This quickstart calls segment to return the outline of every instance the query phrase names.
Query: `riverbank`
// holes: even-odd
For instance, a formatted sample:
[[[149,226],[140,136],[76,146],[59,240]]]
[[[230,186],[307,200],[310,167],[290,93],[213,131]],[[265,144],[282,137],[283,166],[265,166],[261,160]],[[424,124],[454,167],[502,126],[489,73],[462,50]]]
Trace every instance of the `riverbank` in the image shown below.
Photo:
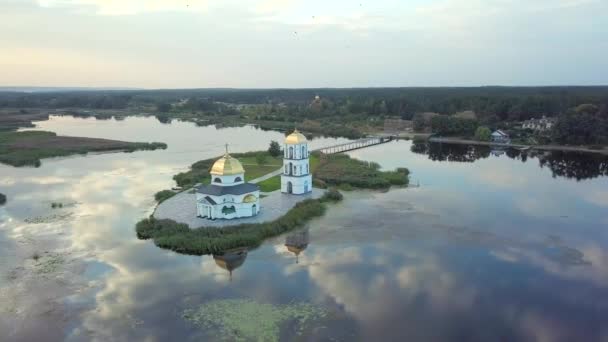
[[[153,142],[155,143],[128,142],[105,139],[78,137],[57,136],[56,133],[43,131],[22,131],[20,132],[0,132],[0,163],[6,164],[17,167],[26,166],[33,166],[37,167],[41,165],[41,159],[53,157],[67,156],[77,154],[86,154],[90,152],[132,152],[138,150],[147,150],[166,149],[167,145],[163,143]]]
[[[573,146],[551,145],[534,145],[512,144],[505,144],[472,140],[459,138],[446,138],[432,137],[428,139],[429,142],[457,144],[476,145],[509,148],[514,148],[523,149],[528,148],[536,150],[549,151],[583,152],[588,153],[595,153],[604,155],[608,155],[608,149],[605,148],[601,149],[593,149],[583,146]]]

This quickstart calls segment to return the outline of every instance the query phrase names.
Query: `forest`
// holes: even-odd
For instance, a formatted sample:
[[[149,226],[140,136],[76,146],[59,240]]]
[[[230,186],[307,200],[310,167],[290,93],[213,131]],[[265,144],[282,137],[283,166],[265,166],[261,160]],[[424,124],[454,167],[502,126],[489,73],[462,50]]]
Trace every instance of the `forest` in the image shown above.
[[[606,144],[608,134],[608,86],[518,87],[489,86],[464,88],[399,88],[235,89],[138,90],[47,92],[30,93],[20,92],[0,92],[0,109],[20,110],[27,114],[26,109],[56,109],[61,110],[78,109],[92,111],[115,110],[154,113],[162,123],[177,118],[204,123],[255,123],[267,129],[292,129],[295,125],[310,133],[314,133],[358,138],[365,132],[381,129],[385,118],[400,118],[406,120],[415,120],[413,126],[446,135],[460,135],[472,136],[479,125],[506,129],[505,124],[544,116],[560,118],[552,141],[565,144]],[[443,114],[450,117],[429,118],[425,125],[423,117],[425,113]],[[459,118],[460,113],[473,113],[473,118]]]

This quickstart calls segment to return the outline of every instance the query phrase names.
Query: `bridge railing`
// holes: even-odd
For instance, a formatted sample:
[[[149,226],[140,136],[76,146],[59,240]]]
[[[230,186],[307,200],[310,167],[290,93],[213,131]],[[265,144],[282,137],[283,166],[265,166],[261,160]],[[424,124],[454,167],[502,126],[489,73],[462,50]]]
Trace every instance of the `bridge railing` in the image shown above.
[[[350,142],[326,147],[317,150],[325,154],[332,154],[344,152],[353,150],[363,148],[388,142],[393,140],[392,136],[387,137],[371,137],[365,138]]]

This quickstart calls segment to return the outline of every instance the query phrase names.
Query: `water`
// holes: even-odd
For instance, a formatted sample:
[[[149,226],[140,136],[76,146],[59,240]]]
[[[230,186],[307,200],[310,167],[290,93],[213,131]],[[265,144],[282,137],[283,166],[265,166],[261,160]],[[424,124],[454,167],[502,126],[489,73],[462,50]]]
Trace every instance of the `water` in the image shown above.
[[[220,154],[226,142],[234,152],[265,149],[271,139],[281,140],[281,133],[260,131],[250,127],[219,129],[183,123],[162,124],[151,118],[128,118],[123,121],[54,117],[36,127],[65,134],[139,141],[161,141],[170,144],[167,151],[104,154],[44,160],[40,169],[0,166],[0,186],[10,201],[0,209],[0,340],[66,340],[70,341],[191,340],[252,339],[258,337],[285,340],[484,340],[592,341],[608,339],[606,316],[608,312],[608,183],[606,161],[599,157],[557,154],[523,155],[463,146],[414,145],[401,141],[352,152],[353,157],[379,162],[383,168],[408,167],[418,188],[395,189],[385,193],[363,191],[348,193],[344,201],[331,207],[328,213],[297,232],[271,239],[255,250],[227,258],[231,273],[212,257],[183,256],[156,248],[151,242],[137,240],[132,226],[152,211],[154,192],[172,186],[171,175],[186,169],[192,162]],[[182,316],[198,308],[214,317],[215,324],[197,325]],[[300,324],[291,316],[305,305],[313,307],[310,320]],[[344,140],[314,139],[311,144],[316,148]],[[263,335],[255,326],[279,327],[275,334]],[[61,210],[49,208],[53,200],[69,204]],[[246,319],[236,313],[254,311]],[[42,256],[37,263],[32,257],[36,252]],[[26,223],[34,217],[43,223]]]

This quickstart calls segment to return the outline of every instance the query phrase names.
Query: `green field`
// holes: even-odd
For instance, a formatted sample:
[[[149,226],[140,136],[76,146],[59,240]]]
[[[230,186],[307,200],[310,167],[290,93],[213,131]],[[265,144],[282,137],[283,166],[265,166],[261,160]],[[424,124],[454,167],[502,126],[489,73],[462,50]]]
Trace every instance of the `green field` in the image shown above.
[[[249,181],[270,173],[282,167],[282,157],[273,157],[266,151],[256,151],[258,152],[236,153],[231,155],[239,160],[245,170],[245,180]],[[210,177],[209,171],[216,160],[222,156],[199,161],[192,165],[189,171],[178,174],[173,177],[178,186],[186,188],[191,187],[198,183],[208,184]],[[262,161],[261,165],[258,161]]]

